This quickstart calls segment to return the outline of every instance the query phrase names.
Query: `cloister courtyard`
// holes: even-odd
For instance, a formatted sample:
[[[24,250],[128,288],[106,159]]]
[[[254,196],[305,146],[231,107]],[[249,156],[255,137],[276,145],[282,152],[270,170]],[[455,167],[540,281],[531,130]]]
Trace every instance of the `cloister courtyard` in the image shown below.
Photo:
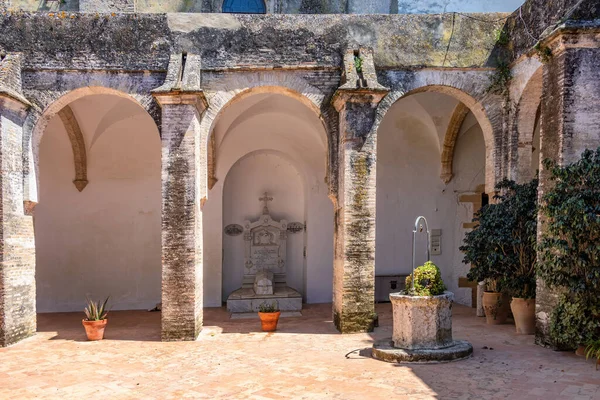
[[[160,342],[160,312],[116,311],[110,313],[105,341],[87,342],[82,328],[80,313],[60,313],[38,314],[38,334],[17,345],[0,349],[0,399],[42,398],[63,399],[107,398],[114,399],[242,398],[247,399],[448,399],[600,399],[600,371],[596,371],[592,360],[587,361],[571,352],[557,352],[534,345],[532,336],[515,334],[513,324],[495,326],[485,325],[485,318],[475,317],[475,309],[457,305],[453,307],[454,338],[471,341],[475,353],[469,359],[452,363],[419,365],[386,363],[369,357],[373,340],[391,336],[391,304],[376,305],[380,325],[373,333],[339,335],[331,321],[331,304],[306,305],[302,317],[282,318],[276,333],[262,333],[258,319],[231,319],[224,308],[204,309],[204,328],[195,342]]]

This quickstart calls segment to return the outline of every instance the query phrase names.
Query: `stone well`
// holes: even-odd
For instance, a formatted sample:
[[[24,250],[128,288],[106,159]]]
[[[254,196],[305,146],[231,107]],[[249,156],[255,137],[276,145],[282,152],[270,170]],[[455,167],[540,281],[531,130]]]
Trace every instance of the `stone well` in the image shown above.
[[[440,362],[457,360],[469,357],[473,350],[471,344],[465,341],[454,341],[452,334],[452,306],[454,294],[450,292],[444,292],[444,294],[436,296],[412,296],[399,293],[389,294],[393,309],[393,336],[376,342],[373,346],[373,356],[378,359],[390,362]]]

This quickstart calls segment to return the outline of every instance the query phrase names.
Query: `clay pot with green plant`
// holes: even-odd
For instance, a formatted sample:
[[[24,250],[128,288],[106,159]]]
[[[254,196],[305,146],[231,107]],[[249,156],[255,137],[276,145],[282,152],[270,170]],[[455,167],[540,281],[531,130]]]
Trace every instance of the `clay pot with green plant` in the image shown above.
[[[472,268],[468,275],[469,280],[486,283],[483,299],[483,306],[488,324],[501,324],[506,322],[509,312],[509,302],[514,316],[517,333],[528,334],[535,334],[536,250],[537,212],[537,190],[538,182],[537,177],[524,185],[505,179],[496,186],[498,193],[494,198],[496,202],[485,206],[476,215],[474,219],[478,224],[471,232],[467,233],[464,244],[460,249],[465,252],[464,262],[471,264]],[[511,294],[514,300],[508,302]]]
[[[497,203],[504,216],[501,222],[504,226],[500,230],[498,240],[500,249],[504,254],[504,284],[506,291],[512,296],[511,309],[515,322],[517,334],[535,335],[536,324],[535,313],[537,249],[537,221],[538,213],[537,198],[538,179],[536,178],[527,183],[521,184],[506,179],[500,182],[496,187],[502,193],[496,196]]]
[[[264,332],[274,332],[277,328],[278,321],[281,313],[276,302],[270,303],[270,304],[265,302],[259,305],[259,310],[258,314],[261,321],[261,327]]]
[[[548,288],[560,294],[559,300],[550,317],[549,344],[558,349],[571,350],[600,338],[600,245],[600,188],[600,148],[594,151],[586,150],[578,161],[569,165],[562,166],[550,160],[544,160],[543,164],[551,183],[541,199],[540,210],[545,222],[539,246],[538,275]]]
[[[502,324],[506,322],[509,310],[509,305],[503,292],[504,277],[503,272],[502,254],[497,246],[498,234],[496,229],[503,217],[500,208],[495,204],[490,204],[485,206],[475,214],[473,222],[477,223],[474,229],[466,234],[463,244],[459,249],[465,253],[463,262],[472,266],[467,276],[472,282],[484,282],[483,308],[486,316],[487,324]]]
[[[84,310],[85,315],[86,317],[81,321],[85,329],[88,340],[93,341],[102,340],[104,336],[104,331],[107,324],[107,316],[108,312],[107,305],[109,298],[108,296],[103,302],[97,302],[87,299],[87,305]]]

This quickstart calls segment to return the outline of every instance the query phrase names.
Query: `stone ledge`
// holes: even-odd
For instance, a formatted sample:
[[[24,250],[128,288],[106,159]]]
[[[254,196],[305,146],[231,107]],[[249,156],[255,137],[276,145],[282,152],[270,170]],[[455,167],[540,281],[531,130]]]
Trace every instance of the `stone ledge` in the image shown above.
[[[473,347],[469,342],[460,340],[455,341],[451,346],[437,349],[403,349],[394,347],[391,338],[387,338],[375,342],[373,345],[372,354],[374,358],[382,361],[400,363],[439,363],[457,361],[471,357],[473,352]]]

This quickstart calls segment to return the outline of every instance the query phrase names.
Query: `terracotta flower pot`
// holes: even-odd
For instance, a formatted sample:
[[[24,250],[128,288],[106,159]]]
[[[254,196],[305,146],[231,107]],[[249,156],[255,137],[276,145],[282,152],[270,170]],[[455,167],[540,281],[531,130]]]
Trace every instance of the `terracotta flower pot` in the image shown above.
[[[511,309],[514,317],[516,328],[516,333],[521,334],[530,335],[535,334],[536,323],[535,314],[535,299],[512,298]]]
[[[104,331],[107,323],[107,319],[103,319],[105,320],[93,321],[82,320],[83,325],[86,331],[87,337],[90,341],[102,340],[104,336]]]
[[[267,332],[272,332],[276,330],[278,322],[281,312],[277,310],[277,312],[268,313],[258,312],[259,317],[261,321],[262,331]]]
[[[586,352],[586,346],[582,344],[580,344],[577,349],[576,348],[575,354],[579,356],[585,356]]]
[[[486,317],[487,324],[495,325],[498,324],[504,324],[508,317],[509,310],[509,306],[508,302],[505,297],[502,293],[494,292],[484,292],[483,298],[482,302]]]

